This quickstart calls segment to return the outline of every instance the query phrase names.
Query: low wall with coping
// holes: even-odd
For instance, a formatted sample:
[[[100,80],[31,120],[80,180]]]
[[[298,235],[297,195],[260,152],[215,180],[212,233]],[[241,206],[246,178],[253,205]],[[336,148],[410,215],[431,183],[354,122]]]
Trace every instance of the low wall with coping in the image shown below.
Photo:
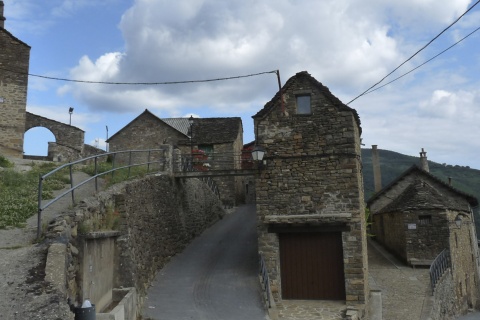
[[[46,273],[51,283],[68,298],[77,305],[86,298],[90,298],[93,304],[105,305],[105,301],[95,301],[94,286],[89,289],[89,297],[85,293],[86,285],[96,281],[92,274],[102,257],[101,253],[95,259],[96,253],[86,256],[85,247],[86,243],[94,244],[95,234],[113,232],[115,245],[114,260],[110,271],[113,276],[112,288],[131,287],[136,288],[136,310],[140,310],[148,287],[158,271],[176,254],[182,251],[189,242],[224,215],[222,203],[206,184],[198,179],[176,179],[167,175],[156,175],[115,185],[108,190],[99,193],[95,196],[81,201],[73,210],[64,213],[50,222],[47,227],[46,238],[52,242],[49,255],[57,260],[61,259],[63,251],[64,262],[47,263]],[[97,308],[97,312],[103,311]]]

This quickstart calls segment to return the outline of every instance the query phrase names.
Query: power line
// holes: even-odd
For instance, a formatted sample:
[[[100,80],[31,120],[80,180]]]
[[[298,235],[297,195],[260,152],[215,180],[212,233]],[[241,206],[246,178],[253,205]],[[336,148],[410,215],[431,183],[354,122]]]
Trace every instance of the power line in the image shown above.
[[[450,46],[431,58],[427,60],[418,66],[405,73],[400,76],[381,86],[364,93],[364,95],[371,93],[384,87],[394,82],[407,75],[421,67],[447,51],[455,46],[459,43],[467,38],[471,35],[480,30],[480,26],[473,31],[467,35]]]
[[[480,0],[479,0],[467,10],[448,26],[432,39],[425,45],[411,56],[392,71],[385,76],[379,81],[370,87],[362,93],[347,103],[347,105],[364,95],[379,84],[388,77],[418,54],[431,44],[434,41],[455,24],[465,15],[470,11],[479,3],[480,3]]]
[[[273,71],[268,71],[245,75],[227,77],[210,79],[194,80],[177,81],[157,82],[117,82],[95,81],[83,80],[63,78],[53,77],[28,73],[27,74],[28,76],[51,80],[70,82],[80,83],[95,84],[120,85],[172,85],[176,84],[199,83],[222,81],[236,79],[258,76],[264,74],[277,73],[277,69]],[[0,70],[8,71],[13,73],[24,74],[24,73],[15,71],[0,67]]]

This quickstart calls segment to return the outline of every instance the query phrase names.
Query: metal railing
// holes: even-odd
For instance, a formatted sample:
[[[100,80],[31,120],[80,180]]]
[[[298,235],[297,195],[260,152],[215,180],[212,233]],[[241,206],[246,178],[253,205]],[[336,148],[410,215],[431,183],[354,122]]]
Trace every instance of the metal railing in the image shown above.
[[[434,260],[430,267],[429,274],[430,272],[430,280],[431,284],[432,294],[433,295],[435,287],[438,282],[443,275],[446,270],[451,267],[450,253],[448,249],[444,249]]]
[[[71,193],[72,205],[75,205],[75,190],[80,187],[93,180],[95,181],[95,191],[98,191],[98,178],[111,173],[112,180],[116,171],[123,169],[128,169],[127,174],[127,180],[131,175],[131,167],[146,166],[146,174],[156,173],[164,170],[165,158],[165,149],[151,149],[147,150],[131,150],[105,153],[81,159],[65,164],[39,177],[38,194],[37,240],[41,236],[42,216],[42,212],[48,207],[66,195]],[[62,192],[54,198],[43,204],[42,194],[44,183],[48,177],[64,169],[68,170],[70,187],[66,191]],[[94,175],[83,181],[74,185],[73,174],[74,165],[93,164]],[[106,163],[111,161],[111,168],[99,173],[99,163]]]
[[[181,158],[181,164],[180,162],[181,171],[185,172],[189,172],[196,171],[196,168],[193,166],[192,159],[190,156],[185,157],[185,156]],[[220,194],[219,189],[217,185],[214,180],[210,177],[200,177],[201,180],[205,183],[206,183],[209,188],[220,198]]]
[[[231,169],[256,169],[256,164],[253,160],[250,152],[242,152],[208,153],[194,153],[192,154],[185,154],[179,155],[182,159],[175,159],[176,161],[180,161],[182,164],[180,168],[176,167],[175,171],[179,169],[184,171],[188,168],[184,164],[187,164],[198,171],[230,170]]]
[[[265,262],[263,257],[260,253],[259,258],[260,256],[260,268],[259,272],[261,279],[262,288],[265,293],[266,301],[267,299],[268,308],[272,308],[271,307],[270,284],[267,270]]]

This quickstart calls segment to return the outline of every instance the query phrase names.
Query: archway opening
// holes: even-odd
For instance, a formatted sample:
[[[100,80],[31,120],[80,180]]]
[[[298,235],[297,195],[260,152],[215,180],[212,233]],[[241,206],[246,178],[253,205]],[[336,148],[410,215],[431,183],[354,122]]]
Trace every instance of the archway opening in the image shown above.
[[[48,142],[56,142],[56,139],[54,135],[49,129],[42,127],[34,127],[25,132],[24,139],[24,156],[44,156],[44,157],[48,156]]]

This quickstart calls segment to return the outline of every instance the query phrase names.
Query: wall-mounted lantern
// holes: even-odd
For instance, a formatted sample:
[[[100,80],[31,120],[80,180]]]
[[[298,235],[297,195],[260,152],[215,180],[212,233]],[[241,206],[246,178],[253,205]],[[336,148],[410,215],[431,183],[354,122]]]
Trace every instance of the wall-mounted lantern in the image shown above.
[[[252,157],[254,161],[263,161],[263,158],[265,154],[265,150],[261,147],[256,145],[252,151]]]
[[[458,215],[457,215],[454,221],[456,226],[458,227],[456,228],[461,228],[462,224],[462,219],[460,214]]]

